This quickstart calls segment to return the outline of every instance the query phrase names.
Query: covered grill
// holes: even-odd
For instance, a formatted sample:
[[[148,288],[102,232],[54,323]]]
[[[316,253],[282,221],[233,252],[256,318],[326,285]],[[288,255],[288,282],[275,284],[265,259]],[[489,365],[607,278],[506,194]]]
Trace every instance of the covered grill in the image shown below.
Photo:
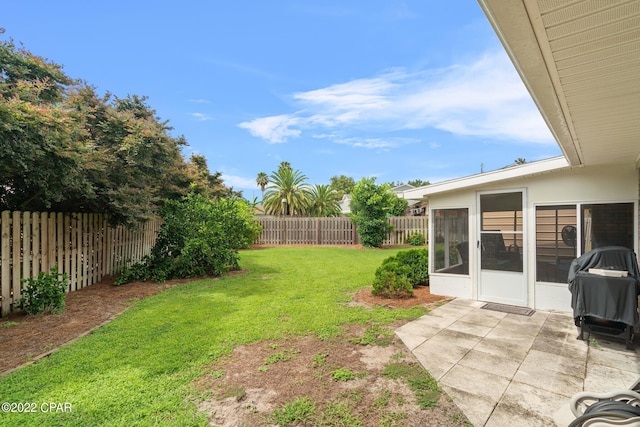
[[[627,348],[633,350],[633,342],[634,327],[639,323],[638,306],[638,296],[640,292],[640,276],[636,254],[631,250],[625,247],[615,246],[608,246],[595,249],[572,261],[568,275],[569,289],[572,295],[572,306],[575,323],[580,329],[579,339],[584,339],[584,332],[597,332],[616,335],[625,334]]]

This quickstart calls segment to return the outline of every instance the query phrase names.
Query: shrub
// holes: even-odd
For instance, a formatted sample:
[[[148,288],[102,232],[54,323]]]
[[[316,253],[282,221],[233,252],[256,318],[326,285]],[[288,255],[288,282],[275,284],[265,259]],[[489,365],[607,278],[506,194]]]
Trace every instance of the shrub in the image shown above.
[[[409,273],[408,268],[400,263],[396,260],[387,258],[376,271],[373,285],[372,294],[393,298],[405,298],[413,295],[413,286],[407,277]]]
[[[18,302],[18,307],[30,314],[47,313],[61,313],[65,306],[65,295],[68,284],[69,278],[66,273],[58,273],[58,268],[55,266],[51,268],[50,273],[40,272],[36,279],[31,278],[21,280],[25,285],[22,291],[22,296]]]
[[[409,272],[407,276],[413,287],[414,286],[428,283],[429,276],[428,269],[428,250],[425,248],[421,249],[412,249],[398,252],[395,257],[398,262],[407,267]]]
[[[400,251],[394,256],[389,257],[384,260],[379,268],[376,270],[372,293],[378,295],[394,298],[405,298],[413,295],[413,287],[417,285],[428,283],[428,253],[427,249],[410,249],[412,250]]]
[[[210,199],[201,195],[192,193],[179,201],[167,200],[160,211],[163,223],[156,242],[149,257],[125,270],[116,281],[117,286],[131,281],[152,279],[159,281],[177,278],[185,278],[209,275],[218,277],[231,269],[239,269],[239,249],[251,246],[260,233],[260,225],[254,221],[248,204],[242,200],[230,198],[226,199]]]
[[[426,240],[423,234],[418,232],[414,232],[410,234],[409,234],[406,240],[407,243],[413,246],[424,246],[426,242]]]

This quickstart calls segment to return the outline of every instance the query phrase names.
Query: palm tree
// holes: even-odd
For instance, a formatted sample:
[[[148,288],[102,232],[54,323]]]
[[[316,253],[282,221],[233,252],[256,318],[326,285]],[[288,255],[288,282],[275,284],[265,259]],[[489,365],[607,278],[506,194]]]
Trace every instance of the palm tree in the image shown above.
[[[341,209],[339,203],[339,194],[331,185],[315,185],[311,190],[309,208],[309,212],[310,216],[320,217],[339,216],[341,212]]]
[[[256,179],[256,184],[260,187],[262,194],[263,199],[264,197],[264,192],[266,187],[269,183],[269,179],[268,175],[264,172],[259,172]]]
[[[305,214],[309,203],[310,188],[306,181],[307,177],[299,171],[286,168],[280,168],[270,176],[270,181],[271,185],[268,187],[263,199],[263,203],[266,213],[274,215],[300,215]]]
[[[287,169],[291,170],[292,168],[290,162],[286,161],[281,161],[280,165],[279,166],[279,170],[282,169]]]

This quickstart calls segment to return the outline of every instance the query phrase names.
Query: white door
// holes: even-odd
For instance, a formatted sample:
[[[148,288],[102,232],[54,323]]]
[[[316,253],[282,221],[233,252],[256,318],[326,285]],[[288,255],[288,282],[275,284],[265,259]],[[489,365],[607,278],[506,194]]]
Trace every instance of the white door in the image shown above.
[[[478,265],[480,269],[478,288],[478,296],[480,300],[520,306],[527,306],[527,283],[524,271],[526,241],[524,232],[525,228],[523,212],[523,191],[513,191],[511,192],[489,193],[479,193],[479,202],[480,210],[479,222],[480,238],[477,242],[479,260]]]

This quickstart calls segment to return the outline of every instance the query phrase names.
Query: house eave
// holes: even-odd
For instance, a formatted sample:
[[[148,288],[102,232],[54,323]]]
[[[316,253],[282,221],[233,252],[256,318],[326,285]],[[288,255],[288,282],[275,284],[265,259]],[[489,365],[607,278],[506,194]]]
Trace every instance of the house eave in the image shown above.
[[[423,199],[435,194],[472,188],[504,181],[556,171],[572,167],[564,156],[560,156],[552,158],[487,172],[437,183],[403,192],[402,196],[406,199]]]

